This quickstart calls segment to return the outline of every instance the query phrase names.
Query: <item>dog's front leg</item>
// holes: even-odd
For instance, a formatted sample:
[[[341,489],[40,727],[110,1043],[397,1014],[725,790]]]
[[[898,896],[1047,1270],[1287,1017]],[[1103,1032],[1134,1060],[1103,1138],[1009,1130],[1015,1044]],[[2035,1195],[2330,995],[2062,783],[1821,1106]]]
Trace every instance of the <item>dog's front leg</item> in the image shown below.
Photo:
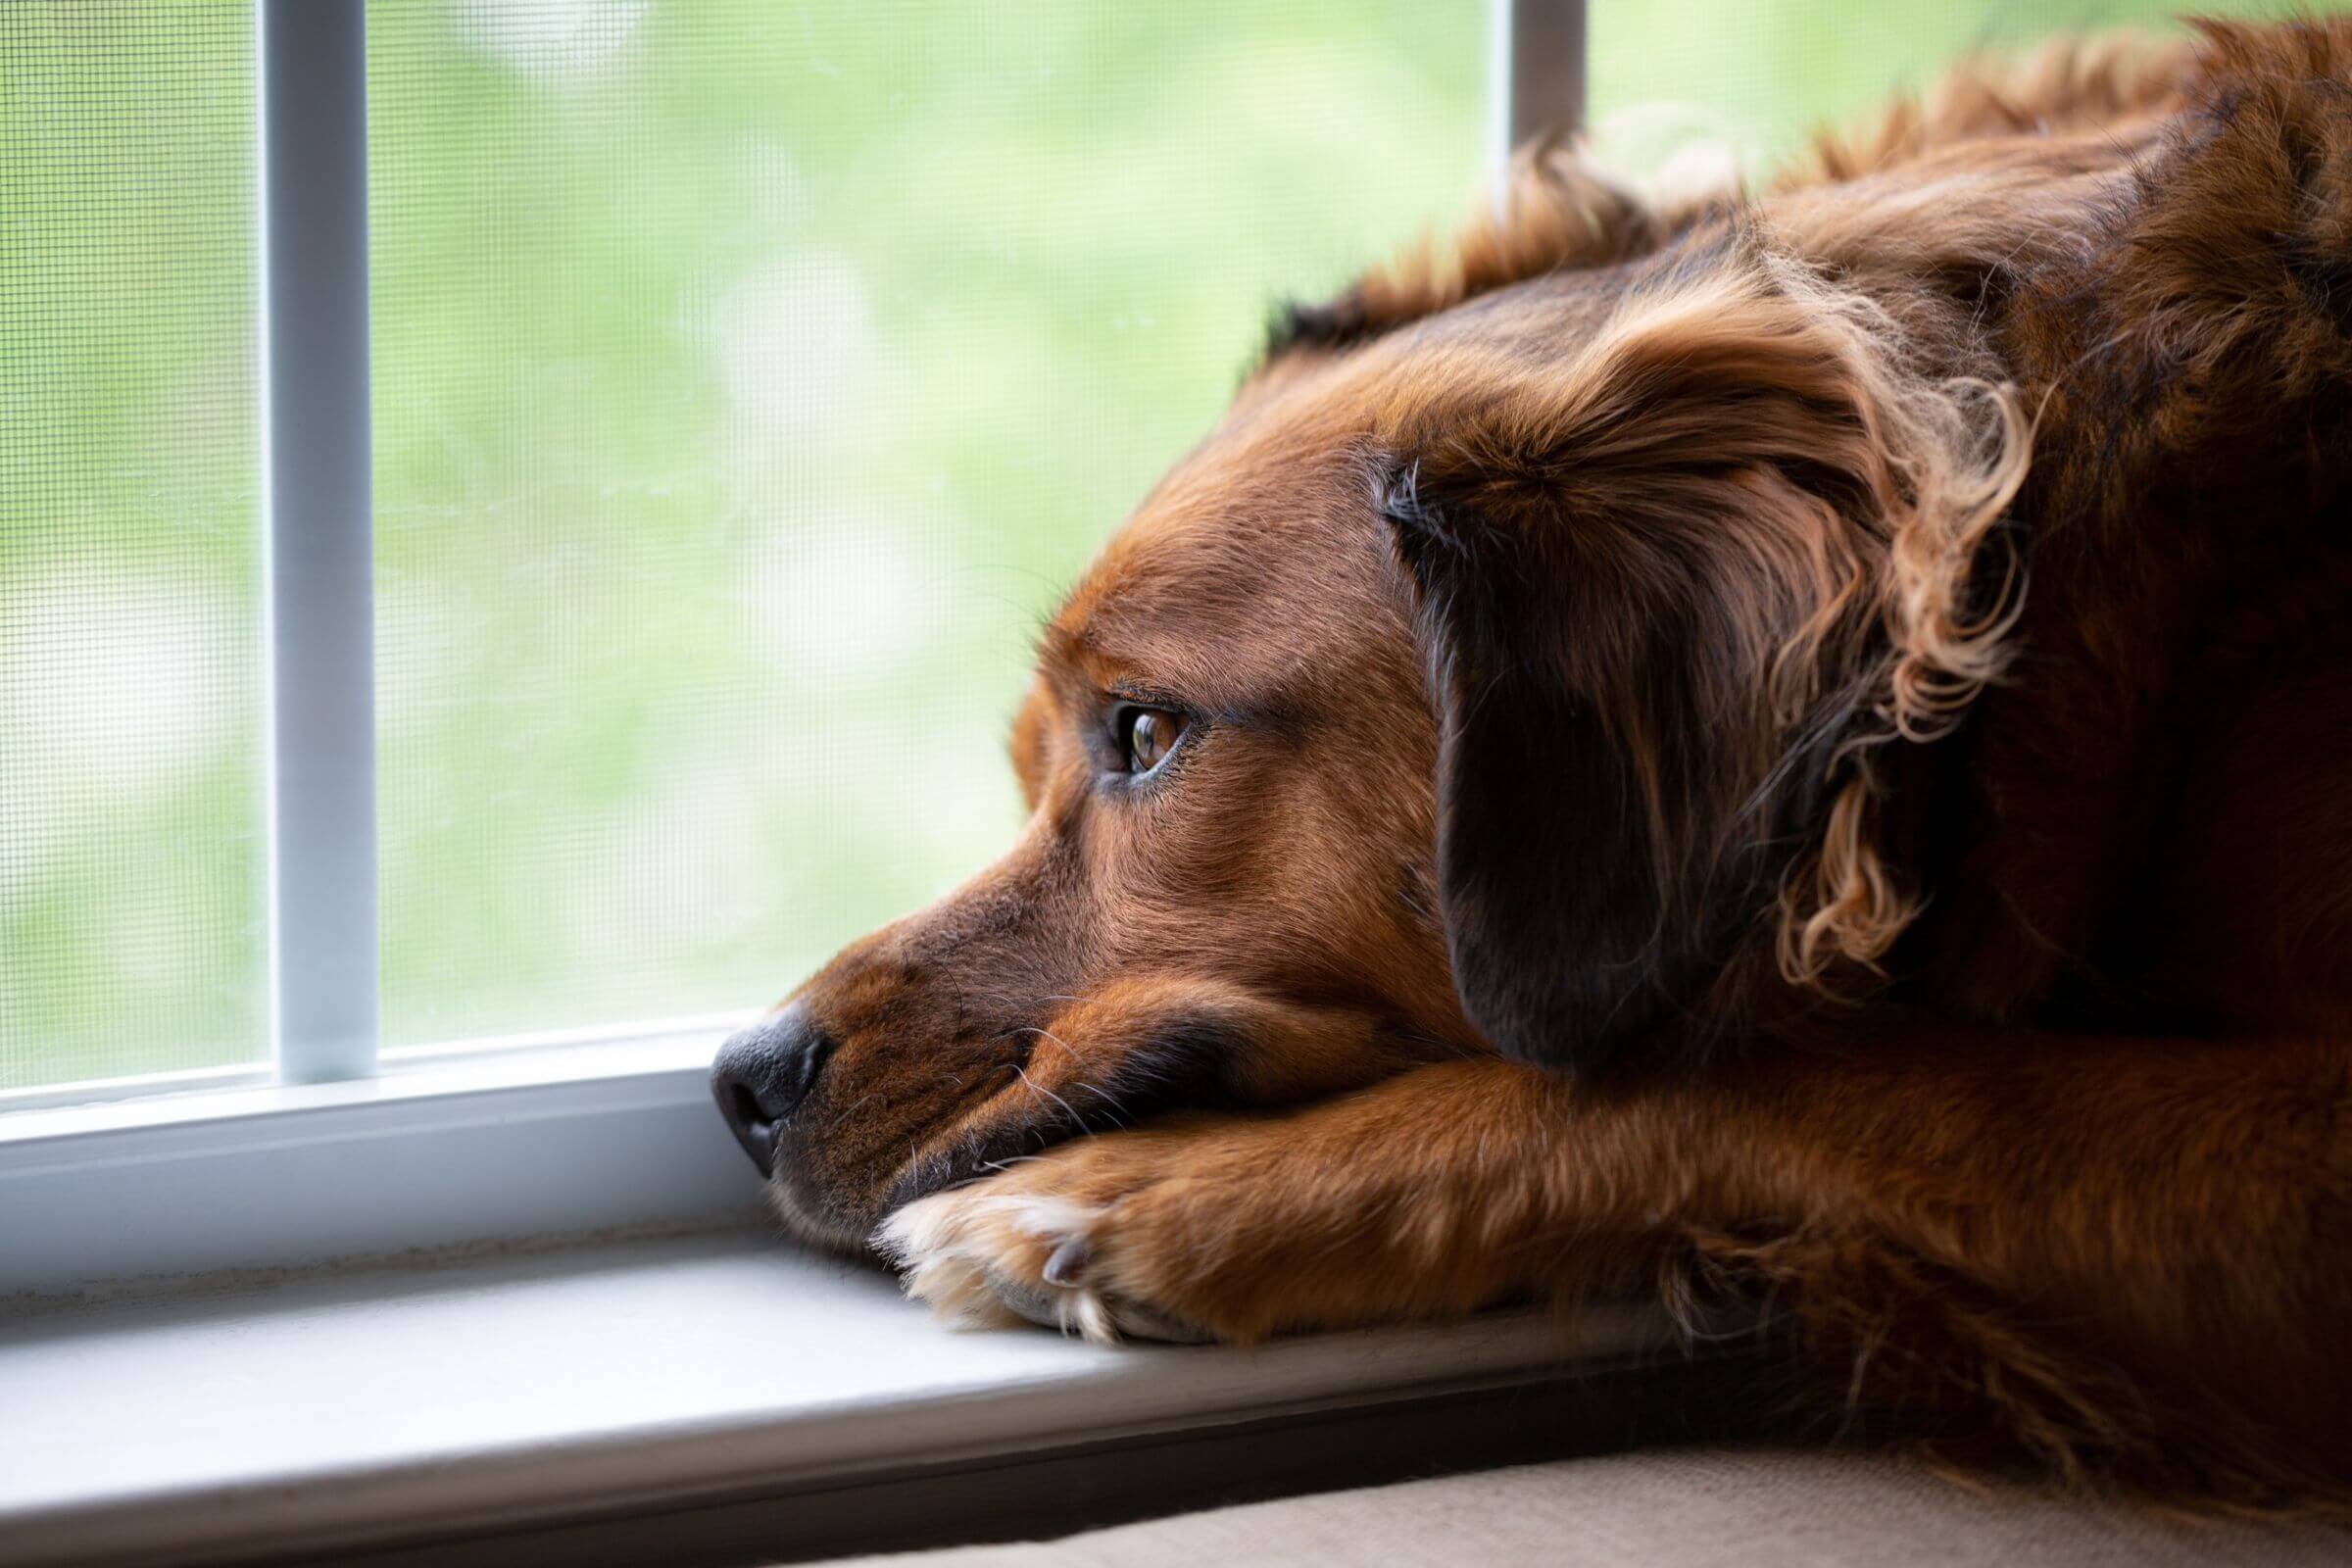
[[[1254,1340],[1282,1330],[1454,1315],[1520,1294],[1581,1298],[1615,1287],[1752,1286],[1792,1316],[1826,1401],[1851,1405],[1890,1434],[2031,1453],[2045,1465],[2254,1495],[2285,1474],[2310,1476],[2312,1492],[2352,1475],[2352,1053],[2327,1042],[2124,1041],[1923,1027],[1839,1052],[1789,1049],[1724,1063],[1702,1079],[1594,1091],[1500,1059],[1436,1064],[1289,1114],[1191,1118],[1064,1144],[981,1182],[910,1204],[885,1226],[913,1292],[953,1311],[1014,1310],[1089,1333]]]
[[[1062,1144],[982,1182],[921,1200],[890,1218],[880,1240],[906,1268],[908,1289],[953,1315],[1037,1317],[1100,1339],[1127,1335],[1252,1341],[1279,1331],[1451,1315],[1553,1283],[1577,1253],[1588,1276],[1610,1236],[1629,1242],[1685,1204],[1672,1191],[1698,1167],[1673,1152],[1685,1140],[1665,1105],[1620,1118],[1615,1155],[1579,1154],[1573,1098],[1562,1081],[1531,1067],[1488,1057],[1417,1068],[1366,1089],[1283,1114],[1187,1116]]]

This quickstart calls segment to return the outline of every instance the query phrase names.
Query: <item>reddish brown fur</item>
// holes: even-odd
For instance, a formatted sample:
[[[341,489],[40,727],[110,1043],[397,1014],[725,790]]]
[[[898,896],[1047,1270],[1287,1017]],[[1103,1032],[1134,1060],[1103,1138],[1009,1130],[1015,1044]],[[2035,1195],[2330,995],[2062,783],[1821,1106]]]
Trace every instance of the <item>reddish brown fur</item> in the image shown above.
[[[1226,1338],[1468,1310],[1526,1292],[1761,1290],[1794,1314],[1829,1405],[1962,1459],[2023,1452],[2056,1473],[2265,1506],[2339,1498],[2352,1483],[2352,667],[2337,631],[2352,595],[2352,23],[2204,30],[2195,46],[2063,46],[2012,71],[1973,70],[1854,137],[1827,142],[1768,194],[1653,212],[1548,144],[1525,154],[1505,218],[1295,318],[1219,428],[1152,494],[1054,620],[1012,751],[1035,815],[1010,854],[961,891],[850,948],[797,994],[841,1043],[782,1148],[779,1203],[806,1235],[854,1246],[884,1220],[914,1289],[952,1306],[1000,1299],[1088,1328],[1187,1327]],[[1139,787],[1102,778],[1104,702],[1142,697],[1197,715],[1164,773]],[[1545,764],[1498,784],[1494,756]]]

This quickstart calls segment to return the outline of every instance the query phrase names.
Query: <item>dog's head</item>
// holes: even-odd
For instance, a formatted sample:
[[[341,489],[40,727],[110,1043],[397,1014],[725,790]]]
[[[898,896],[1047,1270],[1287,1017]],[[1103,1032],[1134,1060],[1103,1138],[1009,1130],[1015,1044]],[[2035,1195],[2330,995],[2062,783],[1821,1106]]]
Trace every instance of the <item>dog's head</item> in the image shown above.
[[[1775,248],[1749,213],[1659,219],[1548,153],[1524,168],[1514,208],[1441,268],[1373,275],[1330,307],[1294,313],[1222,424],[1152,492],[1049,625],[1011,749],[1032,815],[1007,855],[961,889],[852,945],[721,1056],[718,1096],[793,1224],[810,1238],[855,1247],[893,1206],[1062,1139],[1187,1107],[1272,1105],[1349,1089],[1438,1056],[1493,1050],[1585,1071],[1700,1040],[1758,972],[1805,976],[1884,951],[1907,909],[1873,850],[1868,747],[1885,736],[1932,732],[1988,673],[2002,623],[1971,582],[1978,547],[2017,481],[2024,450],[2006,401],[1957,374],[1969,329],[1960,304],[1887,306]]]

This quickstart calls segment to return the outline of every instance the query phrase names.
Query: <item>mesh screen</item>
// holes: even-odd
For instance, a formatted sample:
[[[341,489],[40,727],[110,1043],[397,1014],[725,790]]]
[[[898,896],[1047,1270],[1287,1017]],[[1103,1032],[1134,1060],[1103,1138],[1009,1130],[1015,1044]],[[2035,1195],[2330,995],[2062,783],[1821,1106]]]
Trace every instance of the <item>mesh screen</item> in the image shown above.
[[[266,1054],[255,301],[254,28],[251,5],[212,0],[15,0],[0,7],[0,1089],[254,1060]]]
[[[1485,0],[1051,0],[1033,5],[905,0],[376,0],[369,6],[385,1010],[392,1045],[673,1015],[765,1002],[843,939],[939,890],[1001,845],[1017,812],[1000,746],[1035,622],[1097,541],[1224,401],[1275,296],[1333,287],[1358,262],[1455,215],[1479,172]],[[259,1060],[266,1053],[252,12],[245,0],[8,0],[0,5],[0,1090]],[[1592,0],[1592,98],[1603,144],[1637,169],[1696,138],[1760,162],[1968,48],[2074,25],[2164,19],[2173,0],[1916,1]],[[2200,7],[2271,15],[2290,2]]]
[[[1482,171],[1484,0],[983,3],[550,0],[491,5],[377,0],[369,10],[385,1029],[393,1045],[764,1004],[847,938],[923,901],[1003,848],[1019,816],[1003,744],[1036,621],[1102,537],[1228,398],[1277,295],[1329,289],[1355,264],[1464,209]]]
[[[1752,172],[1797,145],[1810,131],[1873,109],[1896,91],[1922,87],[1950,60],[1971,49],[2020,46],[2051,32],[2126,24],[2173,30],[2182,15],[2278,16],[2309,8],[2298,0],[1875,0],[1865,7],[1848,0],[1589,0],[1590,107],[1596,140],[1609,163],[1651,173],[1681,153],[1711,159],[1727,151]]]

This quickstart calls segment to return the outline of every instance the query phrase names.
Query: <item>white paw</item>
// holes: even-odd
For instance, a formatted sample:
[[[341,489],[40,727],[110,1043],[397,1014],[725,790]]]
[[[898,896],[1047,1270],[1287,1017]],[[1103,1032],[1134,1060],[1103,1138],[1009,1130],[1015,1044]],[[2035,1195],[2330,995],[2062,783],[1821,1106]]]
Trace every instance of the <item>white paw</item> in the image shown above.
[[[1045,1194],[992,1194],[986,1183],[922,1198],[891,1214],[875,1232],[875,1246],[901,1269],[906,1294],[929,1302],[941,1316],[962,1327],[1027,1321],[1106,1345],[1130,1338],[1193,1344],[1209,1338],[1196,1328],[1103,1287],[1103,1208]]]

